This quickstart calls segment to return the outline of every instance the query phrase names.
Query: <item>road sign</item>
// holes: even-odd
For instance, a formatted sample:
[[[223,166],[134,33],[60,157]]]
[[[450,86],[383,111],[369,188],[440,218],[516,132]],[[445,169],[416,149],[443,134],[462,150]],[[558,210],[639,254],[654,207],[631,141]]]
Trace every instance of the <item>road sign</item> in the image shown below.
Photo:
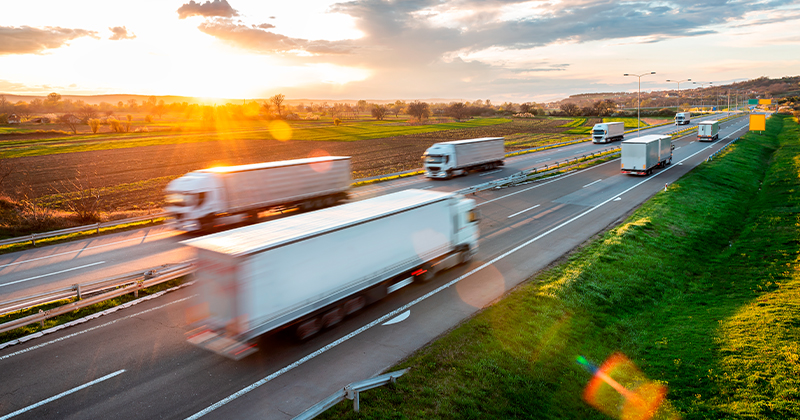
[[[759,105],[771,105],[771,99],[760,99],[758,102]]]
[[[751,131],[765,131],[765,121],[766,119],[764,114],[750,114],[749,129]]]
[[[748,99],[748,105],[757,105],[759,104],[759,100],[757,99]]]

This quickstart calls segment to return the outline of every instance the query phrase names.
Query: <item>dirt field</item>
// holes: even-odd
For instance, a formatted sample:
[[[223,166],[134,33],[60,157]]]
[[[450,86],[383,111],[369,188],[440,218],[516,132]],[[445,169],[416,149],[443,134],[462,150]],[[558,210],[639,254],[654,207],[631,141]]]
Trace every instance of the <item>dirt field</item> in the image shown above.
[[[517,150],[565,140],[559,133],[567,129],[558,127],[564,120],[537,119],[533,120],[518,120],[498,125],[350,142],[239,140],[220,142],[188,143],[5,159],[2,164],[13,166],[14,171],[3,183],[3,192],[12,197],[26,196],[41,198],[43,203],[58,208],[58,201],[63,197],[53,195],[72,191],[75,184],[84,189],[101,188],[101,206],[104,212],[161,207],[164,187],[172,179],[190,171],[215,166],[245,164],[326,155],[352,156],[354,179],[402,171],[421,167],[420,157],[426,148],[437,142],[470,138],[514,135],[515,141],[507,146],[507,150]]]

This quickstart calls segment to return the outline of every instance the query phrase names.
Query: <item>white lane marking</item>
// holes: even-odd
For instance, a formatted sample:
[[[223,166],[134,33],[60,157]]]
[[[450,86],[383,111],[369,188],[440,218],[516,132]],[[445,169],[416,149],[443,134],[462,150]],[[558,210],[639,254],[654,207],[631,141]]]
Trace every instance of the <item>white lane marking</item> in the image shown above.
[[[681,146],[678,147],[673,150],[677,150],[681,148]]]
[[[551,159],[549,158],[544,158],[546,159],[542,159],[534,161],[534,163],[538,163],[543,162]]]
[[[579,171],[571,173],[571,174],[559,177],[543,183],[524,189],[499,197],[480,203],[476,204],[476,207],[484,205],[495,201],[515,195],[533,189],[546,185],[550,183],[558,181],[584,172],[616,161],[618,159],[613,159],[613,160]]]
[[[41,348],[51,344],[89,332],[101,328],[111,325],[120,321],[124,320],[163,308],[198,296],[199,295],[195,294],[157,307],[152,308],[133,314],[84,330],[65,336],[34,346],[6,355],[0,356],[0,360],[7,359],[17,355],[25,353],[29,351]],[[154,294],[149,296],[155,296]]]
[[[418,188],[420,190],[424,190],[429,189],[434,187],[432,186],[428,186],[424,187]]]
[[[0,287],[6,286],[23,282],[37,279],[50,276],[72,271],[93,266],[105,263],[105,261],[100,261],[102,262],[97,262],[85,265],[59,271],[37,276],[32,277],[24,279],[13,281],[8,283],[0,284]]]
[[[613,197],[608,199],[578,215],[498,256],[480,266],[401,307],[388,313],[352,332],[305,356],[277,371],[198,412],[191,416],[185,420],[195,420],[240,397],[318,356],[373,327],[382,323],[408,310],[417,304],[456,284],[466,278],[494,264],[510,255],[592,212],[621,195],[656,177],[674,167],[670,166],[650,177],[645,179]],[[681,162],[689,159],[702,152],[701,150],[685,158]]]
[[[621,197],[617,197],[612,200],[614,201],[620,201],[621,199]]]
[[[387,288],[387,294],[391,293],[404,287],[412,283],[414,279],[413,277],[410,277],[406,279],[398,282],[392,285]]]
[[[600,180],[597,180],[593,182],[583,186],[582,188],[585,188],[594,184],[602,181],[602,179],[598,179]]]
[[[383,326],[395,324],[403,321],[409,317],[410,315],[410,310],[407,310],[407,311],[388,321],[382,324]]]
[[[534,206],[521,211],[508,216],[507,218],[511,218],[515,216],[523,213],[541,206],[538,204]]]
[[[37,261],[69,254],[83,252],[88,250],[100,248],[132,241],[140,241],[172,233],[173,234],[177,232],[169,230],[164,232],[151,235],[149,234],[143,237],[129,239],[121,241],[89,247],[82,248],[75,250],[60,253],[42,257],[35,258],[28,260],[5,264],[0,266],[2,268]]]
[[[6,415],[0,418],[0,420],[6,420],[16,416],[63,397],[109,379],[125,372],[125,368],[112,373],[87,383],[71,389],[49,398]]]
[[[479,175],[480,177],[501,172],[503,170],[495,170],[493,171],[488,172],[484,172],[480,174]]]

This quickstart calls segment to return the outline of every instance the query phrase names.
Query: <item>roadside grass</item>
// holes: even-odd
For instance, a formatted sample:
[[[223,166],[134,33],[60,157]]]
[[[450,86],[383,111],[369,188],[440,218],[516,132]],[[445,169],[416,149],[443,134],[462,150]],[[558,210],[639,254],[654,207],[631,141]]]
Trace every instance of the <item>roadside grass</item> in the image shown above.
[[[566,142],[582,138],[582,136],[571,135],[562,133],[548,133],[534,134],[522,133],[505,136],[505,146],[517,148],[532,148],[549,145],[549,144]]]
[[[361,393],[361,414],[353,413],[351,401],[341,403],[320,417],[329,419],[484,418],[609,418],[582,401],[582,393],[591,375],[575,362],[580,355],[599,365],[616,351],[629,356],[648,377],[667,386],[670,409],[684,418],[787,419],[800,417],[800,231],[800,138],[800,130],[789,118],[777,115],[768,120],[765,135],[748,134],[714,161],[706,162],[648,201],[617,227],[597,237],[552,268],[538,274],[494,304],[391,369],[412,368],[396,384]]]
[[[626,129],[633,128],[637,128],[637,118],[631,117],[607,117],[602,119],[604,123],[613,122],[623,122]],[[639,119],[639,127],[647,127],[651,125],[641,119]]]
[[[325,125],[317,125],[311,126],[302,122],[288,122],[280,128],[264,123],[250,130],[203,133],[124,133],[112,136],[108,134],[96,135],[100,140],[87,136],[81,136],[77,139],[69,138],[54,140],[35,139],[0,143],[0,158],[9,158],[125,148],[140,147],[154,145],[192,143],[211,141],[234,141],[256,139],[272,140],[277,139],[307,141],[354,141],[468,128],[482,127],[503,124],[512,120],[504,118],[478,118],[463,122],[454,122],[420,125],[402,125],[380,121],[345,121],[341,126]]]
[[[139,290],[139,297],[134,297],[133,292],[58,316],[47,319],[43,322],[44,326],[38,322],[0,334],[0,343],[4,343],[60,325],[139,299],[149,295],[181,285],[186,281],[186,277],[181,277],[152,287]],[[0,316],[0,324],[35,314],[40,311],[46,311],[77,301],[75,297],[32,307]]]

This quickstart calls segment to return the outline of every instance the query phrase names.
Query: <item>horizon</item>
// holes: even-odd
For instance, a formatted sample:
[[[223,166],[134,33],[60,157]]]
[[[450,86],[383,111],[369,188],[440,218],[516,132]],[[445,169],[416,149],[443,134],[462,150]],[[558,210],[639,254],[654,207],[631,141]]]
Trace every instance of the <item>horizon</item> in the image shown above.
[[[194,97],[199,99],[266,98],[282,92],[291,101],[315,97],[323,101],[354,101],[363,98],[379,101],[449,98],[453,101],[550,102],[578,94],[637,91],[637,79],[622,74],[657,72],[641,78],[643,91],[676,90],[677,84],[665,81],[690,79],[716,85],[761,77],[778,78],[792,75],[800,65],[798,57],[800,8],[798,2],[712,5],[706,3],[668,2],[620,3],[563,1],[542,3],[459,0],[420,3],[316,0],[301,3],[265,5],[253,0],[171,1],[144,0],[120,16],[105,1],[81,0],[76,3],[36,0],[0,17],[0,66],[4,67],[0,88],[6,95],[45,96],[52,91],[67,96],[125,95]],[[700,86],[689,82],[680,85],[681,90]]]

